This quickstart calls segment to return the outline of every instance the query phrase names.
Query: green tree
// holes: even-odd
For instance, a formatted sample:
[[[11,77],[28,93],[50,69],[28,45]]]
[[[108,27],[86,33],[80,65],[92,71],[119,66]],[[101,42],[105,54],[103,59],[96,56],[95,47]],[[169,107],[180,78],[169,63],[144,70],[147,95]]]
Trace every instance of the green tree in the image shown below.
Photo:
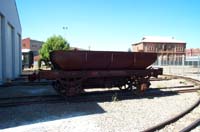
[[[69,50],[70,47],[68,42],[61,36],[60,35],[58,36],[55,35],[47,39],[47,41],[43,43],[42,47],[39,51],[40,57],[40,59],[38,63],[39,67],[41,66],[41,61],[43,61],[44,62],[46,66],[50,66],[50,52],[51,52],[55,50]]]

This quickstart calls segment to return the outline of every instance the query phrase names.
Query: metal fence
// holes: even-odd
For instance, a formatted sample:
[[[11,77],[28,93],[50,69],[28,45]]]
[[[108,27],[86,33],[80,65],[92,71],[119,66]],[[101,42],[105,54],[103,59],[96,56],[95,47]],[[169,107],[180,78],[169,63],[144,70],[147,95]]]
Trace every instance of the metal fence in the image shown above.
[[[188,56],[190,57],[183,56],[179,56],[175,58],[173,56],[171,57],[167,57],[169,58],[161,59],[159,56],[157,60],[153,65],[162,66],[184,66],[199,67],[200,65],[200,56]]]
[[[198,79],[200,79],[200,56],[195,56],[189,57],[181,56],[180,58],[175,60],[174,58],[168,58],[167,60],[163,60],[158,58],[156,62],[152,65],[155,67],[163,67],[164,73],[165,74],[171,74],[185,76],[192,76]]]

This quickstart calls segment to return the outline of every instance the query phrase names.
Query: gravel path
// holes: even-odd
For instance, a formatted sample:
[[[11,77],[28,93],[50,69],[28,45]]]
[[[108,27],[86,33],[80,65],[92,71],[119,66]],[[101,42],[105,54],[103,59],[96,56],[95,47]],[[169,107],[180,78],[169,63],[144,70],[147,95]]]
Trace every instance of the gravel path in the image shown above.
[[[20,132],[55,132],[53,131],[62,132],[64,131],[69,132],[103,132],[134,132],[141,131],[152,126],[157,124],[177,114],[190,106],[189,104],[195,103],[200,96],[196,93],[186,93],[181,95],[150,98],[145,98],[128,100],[111,102],[97,103],[93,102],[83,103],[70,103],[48,104],[40,104],[27,106],[23,106],[10,108],[4,108],[0,109],[0,116],[1,114],[0,123],[0,131],[7,132],[11,132],[15,131]],[[171,132],[174,129],[170,128]]]

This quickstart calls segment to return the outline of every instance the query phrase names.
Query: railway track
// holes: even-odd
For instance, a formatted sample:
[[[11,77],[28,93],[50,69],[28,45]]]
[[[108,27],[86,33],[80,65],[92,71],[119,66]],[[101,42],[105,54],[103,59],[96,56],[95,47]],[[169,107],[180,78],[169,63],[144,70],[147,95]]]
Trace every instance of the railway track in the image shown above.
[[[95,102],[112,101],[128,99],[135,99],[139,97],[146,96],[147,96],[147,94],[138,96],[140,95],[133,96],[133,93],[127,92],[125,91],[113,90],[111,91],[107,91],[91,92],[85,93],[81,95],[72,97],[65,98],[60,96],[61,95],[57,95],[39,96],[27,96],[23,97],[5,98],[0,98],[0,107],[10,107],[24,105],[36,104],[47,103],[57,103],[68,102],[73,103],[78,102]],[[151,95],[152,97],[153,93],[150,93],[149,96]]]
[[[169,88],[163,88],[159,89],[161,88],[155,89],[151,89],[156,91],[157,90],[163,90],[164,89],[164,91],[169,92],[183,93],[194,92],[196,92],[200,90],[200,88],[191,87],[187,88],[183,86],[184,87],[172,88],[169,89]]]
[[[135,91],[131,92],[129,91],[125,91],[113,90],[107,91],[89,92],[85,93],[78,96],[70,97],[66,98],[62,97],[59,95],[54,95],[34,96],[26,96],[22,97],[6,98],[0,98],[0,107],[10,107],[24,105],[36,104],[47,103],[57,103],[68,102],[72,103],[79,102],[96,102],[113,101],[117,101],[129,99],[133,99],[154,97],[171,96],[181,93],[195,92],[200,89],[193,88],[195,89],[183,89],[185,90],[180,89],[171,91],[172,90],[165,91],[161,91],[158,89],[150,89],[146,92],[141,94],[142,93],[138,93]]]
[[[190,112],[194,111],[194,110],[199,108],[200,102],[200,97],[199,100],[196,102],[189,108],[181,113],[180,113],[177,115],[163,122],[145,130],[142,132],[151,132],[164,129],[167,126],[172,125],[182,119],[185,118],[186,115],[190,114]],[[199,125],[200,125],[200,120],[198,116],[194,123],[188,124],[184,125],[186,126],[188,127],[186,127],[179,131],[183,132],[187,132],[193,129]],[[179,76],[165,75],[169,77],[180,78],[181,78],[192,82],[199,87],[200,85],[200,81],[195,79],[184,77]],[[196,92],[199,91],[199,88],[194,88],[192,89],[178,90],[179,93],[190,92],[194,92],[192,91]],[[193,116],[192,114],[191,116]]]
[[[20,97],[4,98],[0,98],[0,107],[11,107],[15,106],[28,105],[34,104],[49,103],[63,102],[65,101],[61,96],[57,95],[44,95],[42,96],[28,96]]]
[[[149,89],[147,92],[143,93],[142,94],[135,91],[134,92],[126,91],[112,90],[108,91],[88,92],[85,93],[79,96],[72,97],[68,98],[63,98],[57,95],[39,96],[15,97],[17,98],[1,98],[0,101],[0,107],[7,107],[23,105],[35,104],[44,103],[51,103],[70,102],[79,102],[98,101],[96,102],[111,101],[120,100],[131,99],[144,98],[153,97],[170,96],[175,95],[179,93],[195,92],[198,90],[200,90],[199,88],[194,88],[194,85],[185,85],[187,86],[183,86],[165,87],[161,88]],[[17,86],[23,84],[23,86],[32,85],[30,86],[37,85],[46,85],[50,83],[51,82],[29,82],[31,83],[26,82],[24,83],[18,83]],[[164,89],[166,91],[161,91]],[[166,79],[169,80],[169,78]]]
[[[6,83],[2,85],[0,85],[0,87],[5,87],[20,86],[31,86],[46,85],[51,85],[53,81],[47,80],[49,81],[36,81],[32,82],[28,81],[28,78],[26,74],[25,77],[16,79],[17,80],[12,81],[8,83]],[[171,78],[151,78],[150,81],[158,81],[171,80]]]
[[[190,88],[195,86],[193,85],[189,85],[185,86],[180,86],[168,87],[153,89],[149,89],[146,93],[140,94],[136,92],[131,92],[114,90],[112,91],[98,92],[84,93],[83,95],[75,97],[67,98],[68,99],[59,97],[57,95],[41,96],[20,97],[12,98],[6,98],[0,99],[0,107],[8,107],[21,105],[25,105],[43,103],[57,103],[66,101],[71,102],[79,102],[96,101],[100,102],[105,101],[122,100],[129,99],[133,99],[149,97],[154,97],[167,96],[174,95],[178,93],[189,92],[194,92],[198,89],[192,89],[188,90],[186,89],[179,91],[181,90],[169,91],[174,88],[180,88],[178,89],[185,88]],[[12,86],[31,86],[48,85],[52,83],[51,81],[44,81],[42,82],[19,82],[7,84],[5,85],[9,87]],[[171,78],[167,77],[169,78],[159,78],[158,81],[163,80],[170,80]],[[159,91],[162,89],[171,89],[167,91]]]
[[[43,81],[39,82],[35,82],[23,81],[16,81],[14,82],[6,83],[2,85],[0,85],[0,87],[6,87],[21,86],[31,86],[46,85],[51,85],[52,83],[52,81],[45,81],[41,82]]]
[[[200,98],[198,101],[194,103],[191,107],[181,113],[180,113],[177,115],[161,123],[154,126],[143,131],[144,132],[153,132],[159,130],[160,130],[168,125],[173,123],[177,121],[183,117],[187,114],[189,113],[194,109],[200,104]]]
[[[186,127],[179,132],[188,132],[195,128],[199,125],[200,125],[200,118],[196,120]]]

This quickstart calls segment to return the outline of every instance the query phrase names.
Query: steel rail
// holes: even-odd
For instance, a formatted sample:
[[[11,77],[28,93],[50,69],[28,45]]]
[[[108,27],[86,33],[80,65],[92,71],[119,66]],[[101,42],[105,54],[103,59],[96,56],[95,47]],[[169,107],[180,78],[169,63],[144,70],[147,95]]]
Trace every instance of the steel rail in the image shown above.
[[[183,88],[187,88],[194,87],[194,85],[186,85],[184,86],[177,86],[169,87],[165,87],[155,88],[158,89],[172,89],[181,88],[179,89]]]
[[[18,97],[4,98],[0,98],[0,107],[10,107],[15,106],[26,105],[35,104],[52,102],[52,103],[58,101],[62,101],[63,99],[63,101],[65,100],[61,97],[57,95],[44,95],[42,96],[32,96]]]
[[[200,88],[196,88],[192,89],[186,89],[178,90],[174,90],[175,92],[179,93],[183,93],[194,92],[198,92],[196,91],[200,90]]]
[[[142,132],[155,132],[153,131],[159,130],[165,127],[165,126],[175,122],[190,112],[200,104],[200,99],[194,103],[191,107],[179,114],[173,117],[172,118],[165,121],[152,127],[145,130]]]
[[[170,80],[172,79],[168,78],[150,78],[150,81],[164,81],[167,80],[165,81]]]
[[[192,123],[188,126],[181,130],[180,132],[188,132],[195,128],[199,125],[200,125],[200,118],[198,119]]]
[[[90,92],[82,94],[78,96],[63,98],[61,96],[57,95],[53,95],[37,96],[27,96],[23,97],[5,98],[0,98],[0,107],[9,107],[22,105],[26,105],[38,103],[51,103],[58,102],[59,104],[59,101],[63,102],[63,101],[71,103],[90,102],[95,102],[112,101],[116,101],[128,99],[132,99],[145,98],[152,97],[171,96],[172,96],[178,93],[174,92],[170,92],[150,91],[142,94],[128,91],[112,90],[114,91],[106,91]]]
[[[170,96],[175,95],[179,93],[182,93],[195,92],[200,89],[191,89],[177,90],[171,91],[173,90],[161,91],[157,91],[157,89],[150,89],[146,91],[148,92],[142,93],[141,93],[126,91],[115,90],[109,91],[100,91],[88,92],[81,94],[83,95],[73,97],[69,97],[65,98],[65,99],[58,95],[50,95],[32,96],[13,97],[7,98],[0,98],[0,107],[8,107],[21,105],[25,105],[39,103],[46,103],[46,102],[50,103],[52,102],[53,103],[57,101],[76,102],[88,102],[90,101],[95,102],[100,101],[98,102],[107,101],[121,100],[130,99],[135,99],[143,97],[143,98],[154,97]]]
[[[200,88],[193,88],[183,89],[179,89],[179,88],[174,90],[172,89],[162,90],[158,88],[159,89],[156,88],[154,89],[149,89],[145,92],[161,92],[165,93],[169,92],[180,93],[187,93],[200,91]],[[159,90],[161,91],[158,91]]]
[[[52,81],[48,81],[46,82],[15,82],[11,83],[13,82],[9,83],[6,83],[2,85],[0,85],[0,87],[6,87],[19,86],[33,86],[37,85],[35,86],[40,85],[51,85]]]
[[[143,132],[153,132],[157,130],[159,130],[165,127],[165,126],[175,122],[184,116],[189,113],[195,108],[199,105],[200,105],[200,97],[198,101],[197,101],[189,108],[175,116],[169,119],[154,126],[144,130]],[[189,80],[197,85],[199,85],[200,83],[200,81],[198,80],[187,77],[178,76],[170,75],[165,75],[163,76],[168,76],[176,78],[182,78],[188,80]],[[176,91],[175,89],[176,92],[181,93],[190,92],[194,92],[192,91],[196,92],[200,89],[198,88],[199,89],[185,90],[186,91],[182,90],[178,90]]]

